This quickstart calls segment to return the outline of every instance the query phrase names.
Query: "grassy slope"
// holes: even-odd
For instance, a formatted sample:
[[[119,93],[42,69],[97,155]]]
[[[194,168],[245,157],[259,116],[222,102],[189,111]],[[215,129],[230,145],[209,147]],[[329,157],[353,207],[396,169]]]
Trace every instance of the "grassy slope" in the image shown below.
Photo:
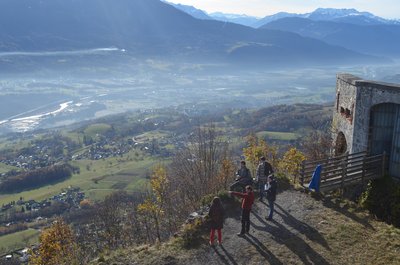
[[[121,158],[111,158],[103,160],[96,160],[92,161],[84,160],[74,161],[72,164],[80,167],[80,174],[76,174],[64,181],[53,185],[49,185],[39,188],[14,194],[0,195],[0,205],[14,200],[18,200],[20,197],[38,200],[48,198],[58,193],[64,188],[71,186],[76,187],[80,187],[82,191],[86,192],[89,199],[101,199],[106,195],[117,189],[134,190],[141,189],[146,182],[145,177],[157,160],[146,156],[142,160],[134,161],[135,155],[133,151],[126,154]]]
[[[1,236],[0,237],[0,255],[2,255],[8,253],[10,249],[11,250],[20,249],[38,242],[38,239],[40,232],[34,229],[28,229],[28,230],[17,232],[9,235]]]
[[[270,140],[281,140],[286,141],[295,140],[299,137],[296,133],[284,132],[278,132],[264,131],[260,131],[262,132],[258,132],[257,135],[258,137]]]

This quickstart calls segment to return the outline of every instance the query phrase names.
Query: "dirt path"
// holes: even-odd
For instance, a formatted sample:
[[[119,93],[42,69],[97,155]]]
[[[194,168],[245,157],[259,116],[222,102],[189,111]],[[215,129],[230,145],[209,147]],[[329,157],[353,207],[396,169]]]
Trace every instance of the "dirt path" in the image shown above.
[[[318,253],[309,246],[307,241],[311,240],[319,244],[324,248],[328,248],[327,244],[314,226],[310,224],[307,217],[309,212],[317,208],[323,209],[324,207],[308,195],[295,191],[286,191],[278,195],[275,207],[276,209],[274,217],[272,221],[267,221],[265,218],[268,212],[267,203],[256,200],[251,216],[251,226],[250,233],[242,238],[236,235],[240,230],[241,226],[240,219],[240,209],[226,219],[223,231],[223,245],[219,246],[203,248],[201,251],[190,264],[285,264],[288,259],[293,261],[293,264],[329,264],[322,255]],[[285,262],[281,261],[283,255]]]
[[[369,214],[352,206],[350,202],[327,197],[317,200],[302,192],[290,189],[279,193],[277,197],[275,214],[272,222],[265,219],[268,212],[267,203],[256,201],[251,216],[251,225],[250,234],[240,237],[236,235],[241,230],[240,215],[240,204],[234,204],[233,211],[229,211],[224,225],[222,246],[209,247],[206,232],[201,246],[191,249],[182,249],[174,247],[153,247],[153,251],[134,251],[104,264],[191,265],[215,265],[220,264],[227,265],[308,264],[315,264],[319,265],[330,264],[391,265],[400,264],[400,230],[371,218]]]
[[[276,211],[272,222],[265,219],[268,212],[267,203],[256,200],[251,216],[251,225],[250,234],[240,237],[235,234],[240,231],[241,226],[240,219],[240,209],[228,217],[225,223],[223,231],[223,246],[201,246],[190,259],[178,262],[180,264],[189,264],[193,265],[202,264],[331,264],[364,264],[355,262],[347,263],[351,261],[351,257],[346,256],[345,250],[335,249],[334,243],[331,247],[325,239],[336,233],[337,223],[349,223],[351,228],[353,224],[356,229],[369,229],[373,231],[367,220],[367,216],[361,216],[343,209],[329,201],[319,201],[313,198],[308,194],[293,190],[287,190],[278,195],[275,207]],[[335,257],[340,254],[340,258]]]

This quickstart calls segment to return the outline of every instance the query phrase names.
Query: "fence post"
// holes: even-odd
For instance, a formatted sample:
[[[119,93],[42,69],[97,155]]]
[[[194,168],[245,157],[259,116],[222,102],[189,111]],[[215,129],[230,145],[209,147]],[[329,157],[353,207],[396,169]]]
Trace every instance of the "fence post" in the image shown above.
[[[304,186],[305,168],[305,161],[302,161],[301,164],[300,176],[300,180],[301,186]]]
[[[341,187],[343,193],[344,187],[344,181],[347,175],[347,168],[348,158],[349,154],[347,152],[346,154],[343,158],[341,162],[342,171],[341,182]]]
[[[367,156],[368,155],[364,154],[362,164],[362,170],[361,181],[363,186],[365,183],[365,175],[366,167],[365,165]]]

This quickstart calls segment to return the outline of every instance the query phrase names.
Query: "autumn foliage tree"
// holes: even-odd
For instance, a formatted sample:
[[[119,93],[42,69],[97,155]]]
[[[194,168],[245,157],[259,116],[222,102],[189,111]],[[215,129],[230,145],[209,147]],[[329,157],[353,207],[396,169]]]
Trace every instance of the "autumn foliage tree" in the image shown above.
[[[215,180],[215,186],[220,187],[223,189],[228,189],[230,184],[231,184],[233,176],[235,175],[236,168],[232,160],[227,157],[221,161],[221,165],[220,170]]]
[[[278,148],[272,145],[268,145],[263,139],[259,139],[255,134],[250,134],[247,138],[247,147],[243,148],[243,153],[246,158],[246,160],[250,162],[253,175],[254,176],[256,169],[261,157],[264,156],[271,164],[273,168],[276,168],[279,160],[278,155]]]
[[[296,148],[292,147],[284,154],[279,164],[279,169],[281,172],[286,174],[287,176],[292,177],[293,181],[295,182],[299,174],[301,166],[301,164],[306,158],[304,154]]]
[[[158,241],[161,241],[162,233],[161,231],[162,229],[161,225],[164,223],[170,227],[172,222],[171,214],[173,213],[171,205],[171,198],[173,195],[173,191],[169,187],[169,181],[167,175],[167,170],[163,165],[159,164],[154,167],[150,182],[151,190],[144,202],[138,205],[138,212],[143,214],[145,217],[145,227],[147,231],[148,239],[150,241],[152,241],[151,235],[150,231],[155,231],[156,237]],[[165,216],[165,212],[169,212],[166,218]]]
[[[74,234],[71,228],[61,219],[57,219],[51,226],[43,231],[40,236],[39,240],[40,244],[38,249],[36,251],[32,251],[32,255],[30,259],[29,264],[36,265],[55,265],[80,264],[79,257],[79,249],[77,244],[75,238]]]

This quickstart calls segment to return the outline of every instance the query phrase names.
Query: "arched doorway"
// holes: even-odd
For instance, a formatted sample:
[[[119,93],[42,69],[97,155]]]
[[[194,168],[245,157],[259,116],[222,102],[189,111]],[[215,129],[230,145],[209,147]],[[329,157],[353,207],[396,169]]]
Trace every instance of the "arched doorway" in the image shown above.
[[[336,137],[335,152],[335,156],[338,156],[344,154],[347,150],[347,142],[344,134],[342,133],[344,132],[339,132],[337,138]]]
[[[389,157],[389,174],[395,177],[400,177],[400,104],[385,103],[372,106],[370,114],[370,122],[368,144],[368,150],[371,155],[378,154],[382,154],[384,151]]]

